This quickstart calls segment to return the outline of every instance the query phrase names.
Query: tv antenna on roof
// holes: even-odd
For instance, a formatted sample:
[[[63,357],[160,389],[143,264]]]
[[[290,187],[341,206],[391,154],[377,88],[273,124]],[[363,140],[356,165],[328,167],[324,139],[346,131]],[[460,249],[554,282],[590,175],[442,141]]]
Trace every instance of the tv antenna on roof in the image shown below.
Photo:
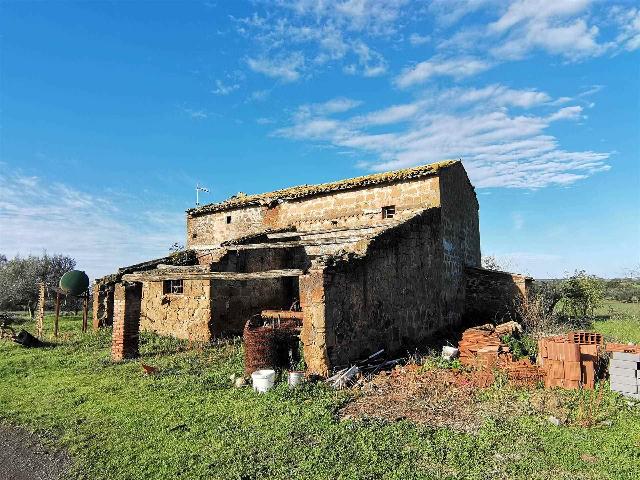
[[[199,200],[199,194],[200,192],[209,193],[209,190],[205,187],[203,187],[198,184],[196,186],[196,206],[198,206],[200,205]]]

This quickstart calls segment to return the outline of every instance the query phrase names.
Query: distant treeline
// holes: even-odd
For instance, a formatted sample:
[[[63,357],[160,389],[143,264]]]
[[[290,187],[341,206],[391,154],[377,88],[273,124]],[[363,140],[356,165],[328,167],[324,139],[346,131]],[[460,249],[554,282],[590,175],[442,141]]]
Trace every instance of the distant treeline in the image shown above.
[[[38,282],[44,282],[46,286],[46,309],[54,308],[55,294],[54,288],[58,288],[58,283],[62,275],[76,266],[76,262],[72,257],[59,254],[49,255],[45,252],[40,256],[16,257],[12,259],[7,259],[6,255],[0,254],[0,311],[27,311],[32,316],[38,300]],[[67,297],[62,304],[62,308],[67,311],[78,311],[81,307],[81,300],[74,297]]]

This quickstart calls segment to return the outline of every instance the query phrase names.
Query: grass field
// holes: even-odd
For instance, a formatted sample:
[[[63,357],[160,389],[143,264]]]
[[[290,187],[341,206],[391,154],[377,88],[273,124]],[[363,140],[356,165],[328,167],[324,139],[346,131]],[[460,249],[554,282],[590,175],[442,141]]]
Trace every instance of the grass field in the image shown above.
[[[593,329],[603,334],[608,339],[626,342],[640,343],[640,303],[624,303],[608,300],[596,311],[597,318],[593,323]]]
[[[486,390],[476,401],[499,395],[524,411],[514,417],[490,418],[475,432],[465,433],[445,428],[420,427],[405,421],[339,420],[335,412],[351,398],[349,393],[337,392],[320,385],[308,385],[290,392],[282,383],[266,395],[257,395],[248,388],[237,389],[230,385],[229,375],[242,373],[242,344],[233,342],[189,350],[184,342],[144,334],[141,343],[142,361],[160,368],[158,375],[143,376],[139,360],[115,364],[109,361],[110,330],[81,335],[79,317],[63,318],[60,339],[55,346],[28,350],[7,341],[0,341],[0,420],[32,429],[67,449],[77,462],[73,477],[96,479],[346,479],[499,478],[568,479],[638,478],[640,459],[640,407],[610,392],[604,382],[600,392],[558,391],[557,396],[566,406],[569,417],[567,425],[557,426],[527,407],[534,392],[522,389],[498,388]],[[629,315],[600,320],[594,326],[605,334],[633,339],[638,318]],[[594,420],[592,427],[581,426],[585,417]]]

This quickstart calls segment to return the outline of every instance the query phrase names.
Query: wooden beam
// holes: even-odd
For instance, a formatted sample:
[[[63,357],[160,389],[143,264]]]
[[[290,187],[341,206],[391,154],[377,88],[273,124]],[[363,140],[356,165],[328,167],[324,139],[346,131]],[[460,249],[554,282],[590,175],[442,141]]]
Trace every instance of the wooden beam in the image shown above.
[[[189,265],[183,266],[163,264],[159,264],[157,267],[158,270],[170,270],[174,271],[195,272],[207,272],[209,268],[209,265]]]
[[[134,281],[141,282],[145,281],[184,280],[254,280],[287,277],[296,277],[304,274],[304,271],[300,269],[284,269],[282,270],[272,270],[257,272],[242,273],[236,272],[162,272],[158,271],[142,272],[135,272],[131,274],[126,274],[122,276],[123,281]]]

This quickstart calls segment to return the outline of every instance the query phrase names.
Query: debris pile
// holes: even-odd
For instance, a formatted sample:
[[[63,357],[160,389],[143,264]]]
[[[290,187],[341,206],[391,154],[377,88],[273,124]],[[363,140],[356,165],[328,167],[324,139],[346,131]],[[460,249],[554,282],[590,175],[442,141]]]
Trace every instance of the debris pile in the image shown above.
[[[542,380],[545,373],[528,359],[515,360],[508,346],[500,338],[505,335],[519,335],[522,329],[518,323],[513,321],[496,326],[488,324],[468,329],[463,332],[462,339],[459,343],[460,359],[463,365],[482,370],[488,370],[499,369],[504,371],[512,383],[523,385],[533,385]]]
[[[545,370],[545,388],[560,387],[568,389],[577,389],[581,387],[588,389],[593,389],[595,385],[596,373],[596,368],[602,342],[602,336],[596,333],[586,332],[571,332],[565,335],[541,338],[538,343],[538,361]]]
[[[609,365],[610,386],[612,390],[620,393],[631,398],[640,399],[640,346],[636,346],[621,344],[607,344],[606,350],[612,353],[611,359]]]
[[[386,360],[384,356],[384,349],[376,352],[365,359],[356,362],[352,365],[348,367],[340,369],[332,376],[325,381],[335,388],[341,389],[353,386],[357,383],[361,383],[372,378],[376,374],[381,371],[391,369],[400,363],[401,359]]]

